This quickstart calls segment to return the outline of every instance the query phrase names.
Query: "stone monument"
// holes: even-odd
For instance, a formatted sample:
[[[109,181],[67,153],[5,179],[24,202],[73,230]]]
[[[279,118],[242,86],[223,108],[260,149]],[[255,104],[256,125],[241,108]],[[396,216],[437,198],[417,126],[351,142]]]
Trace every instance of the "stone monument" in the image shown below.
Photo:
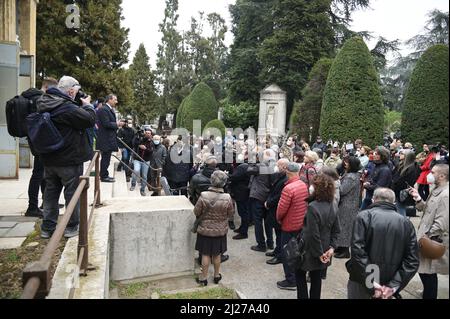
[[[264,89],[260,93],[259,123],[259,133],[269,134],[272,136],[280,136],[285,134],[286,124],[286,92],[282,90],[277,84],[271,84]]]

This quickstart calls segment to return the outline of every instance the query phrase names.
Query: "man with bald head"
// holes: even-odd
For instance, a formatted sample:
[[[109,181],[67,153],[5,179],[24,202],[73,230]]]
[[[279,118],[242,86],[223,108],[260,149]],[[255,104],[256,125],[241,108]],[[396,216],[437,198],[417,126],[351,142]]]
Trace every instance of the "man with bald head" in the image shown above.
[[[289,159],[283,158],[277,162],[276,166],[275,173],[272,177],[271,190],[268,197],[267,201],[265,202],[265,206],[268,211],[268,221],[270,226],[274,228],[276,236],[276,246],[274,251],[265,253],[267,257],[272,257],[272,259],[265,261],[270,265],[275,265],[281,263],[281,225],[277,222],[276,217],[276,212],[281,195],[283,189],[288,179],[286,175],[286,170],[289,163]]]

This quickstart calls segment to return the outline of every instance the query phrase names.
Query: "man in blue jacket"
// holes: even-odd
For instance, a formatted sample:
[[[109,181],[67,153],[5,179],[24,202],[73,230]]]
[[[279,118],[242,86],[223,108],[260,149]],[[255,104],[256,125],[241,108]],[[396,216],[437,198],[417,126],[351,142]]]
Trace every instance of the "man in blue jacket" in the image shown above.
[[[51,118],[64,140],[64,146],[57,151],[40,155],[45,171],[44,175],[46,186],[44,197],[44,216],[41,228],[41,238],[50,238],[56,227],[59,215],[58,199],[64,186],[64,195],[67,207],[79,184],[79,178],[83,173],[83,163],[92,159],[93,155],[93,150],[88,141],[87,129],[92,128],[95,123],[95,113],[90,96],[81,100],[82,106],[77,106],[74,100],[81,87],[77,80],[68,76],[63,76],[60,80],[57,88],[50,88],[37,102],[37,111],[41,113],[46,112],[50,113],[60,107],[65,106],[65,111]],[[79,202],[78,201],[63,236],[67,238],[78,236],[79,214]]]

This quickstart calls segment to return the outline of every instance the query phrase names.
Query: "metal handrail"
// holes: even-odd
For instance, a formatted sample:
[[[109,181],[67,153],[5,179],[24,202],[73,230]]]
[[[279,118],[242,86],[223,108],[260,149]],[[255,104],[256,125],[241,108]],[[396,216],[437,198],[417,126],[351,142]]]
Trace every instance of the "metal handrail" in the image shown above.
[[[122,145],[130,151],[142,162],[147,166],[154,171],[157,171],[161,169],[155,168],[154,168],[150,165],[141,157],[128,145],[121,139],[117,137],[117,140],[121,142]]]
[[[157,184],[160,186],[154,187],[146,181],[145,182],[149,188],[150,188],[160,193],[160,192],[162,189],[160,181],[161,179],[161,169],[158,169],[157,182]],[[115,158],[124,166],[135,176],[139,179],[140,183],[141,181],[142,183],[143,179],[140,175],[136,174],[134,170],[124,162],[116,156],[112,154],[111,156]]]
[[[80,200],[80,218],[78,242],[78,251],[77,264],[80,265],[80,272],[86,274],[88,267],[88,231],[94,209],[101,204],[100,179],[100,167],[99,163],[100,153],[97,151],[91,161],[85,174],[80,177],[80,182],[61,220],[58,224],[43,253],[39,260],[28,264],[23,271],[23,292],[21,299],[44,298],[48,295],[51,285],[50,271],[52,258],[64,233],[66,227],[79,200]],[[95,166],[94,200],[89,218],[87,213],[88,207],[88,199],[87,192],[89,188],[89,183],[90,173]]]

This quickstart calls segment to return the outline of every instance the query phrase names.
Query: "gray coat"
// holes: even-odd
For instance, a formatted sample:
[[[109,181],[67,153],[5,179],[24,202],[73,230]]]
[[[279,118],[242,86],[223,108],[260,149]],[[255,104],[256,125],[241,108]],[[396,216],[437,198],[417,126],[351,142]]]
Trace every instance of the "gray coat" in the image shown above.
[[[419,251],[420,262],[419,273],[430,274],[438,273],[439,274],[445,275],[449,274],[449,185],[447,182],[446,185],[434,189],[425,203],[423,201],[417,204],[417,209],[423,211],[423,215],[418,229],[417,236],[418,240],[426,234],[430,237],[439,236],[442,240],[447,249],[444,256],[436,260],[427,259],[422,256]]]
[[[360,173],[347,173],[342,177],[339,192],[340,190],[340,199],[338,211],[338,215],[341,231],[338,237],[337,243],[338,247],[350,247],[351,243],[351,240],[353,224],[358,213],[360,205]]]

